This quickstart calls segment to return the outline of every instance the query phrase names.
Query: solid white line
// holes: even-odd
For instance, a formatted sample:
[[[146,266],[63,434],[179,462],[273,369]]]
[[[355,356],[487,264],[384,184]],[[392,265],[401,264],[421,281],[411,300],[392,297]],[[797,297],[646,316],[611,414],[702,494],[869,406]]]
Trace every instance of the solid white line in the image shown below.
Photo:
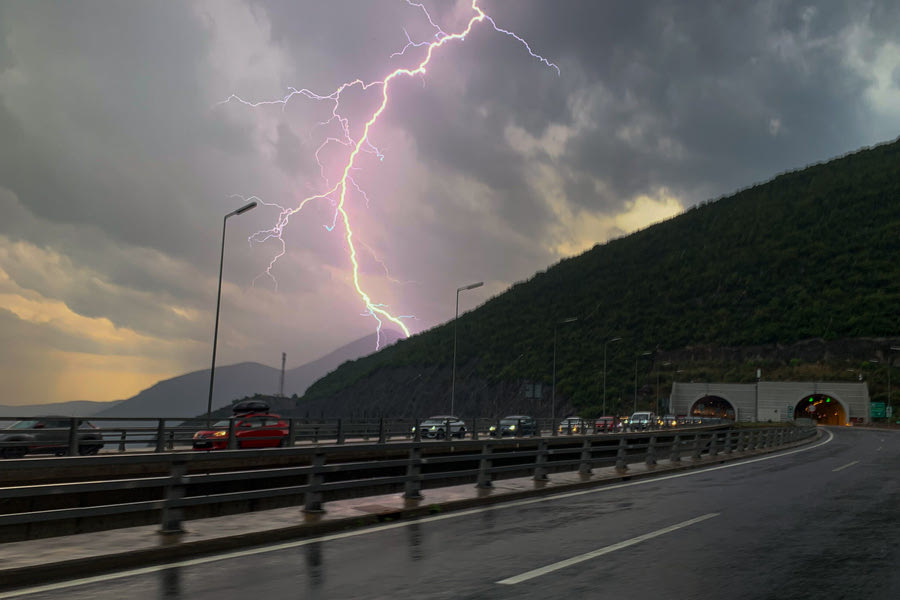
[[[625,488],[656,483],[667,480],[703,474],[712,471],[733,468],[815,449],[831,442],[834,437],[832,431],[825,430],[828,435],[827,439],[815,444],[788,451],[711,467],[694,469],[684,472],[623,483],[529,499],[505,502],[485,507],[452,512],[444,514],[421,518],[411,521],[404,521],[312,538],[307,538],[279,544],[260,547],[118,572],[65,581],[0,593],[0,600],[4,600],[41,592],[52,591],[94,583],[159,572],[176,567],[189,567],[219,561],[294,548],[316,543],[349,538],[418,524],[427,523],[538,503]]]
[[[837,468],[833,469],[832,472],[838,472],[842,470],[852,466],[858,463],[860,461],[856,460],[858,461],[853,461],[847,464]]]
[[[588,560],[664,535],[709,519],[719,515],[721,513],[711,513],[639,536],[561,561],[508,578],[496,582],[497,584],[514,585]]]

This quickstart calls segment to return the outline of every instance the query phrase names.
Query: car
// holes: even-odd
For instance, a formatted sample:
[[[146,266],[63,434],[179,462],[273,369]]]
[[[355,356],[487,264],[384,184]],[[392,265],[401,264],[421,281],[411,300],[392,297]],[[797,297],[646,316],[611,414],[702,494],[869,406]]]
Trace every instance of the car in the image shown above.
[[[289,433],[287,422],[280,415],[269,413],[269,405],[259,401],[237,403],[234,407],[232,417],[214,423],[210,429],[198,431],[193,435],[193,450],[216,450],[227,449],[229,445],[229,431],[233,424],[237,448],[270,448],[287,446]]]
[[[509,436],[534,436],[540,433],[536,421],[533,417],[525,415],[511,415],[501,418],[498,423],[489,427],[489,435],[502,437]]]
[[[420,437],[425,438],[444,439],[448,430],[452,436],[460,438],[464,437],[466,433],[466,427],[465,422],[455,416],[447,415],[438,415],[427,418],[419,424]],[[417,427],[412,427],[412,433],[415,434]]]
[[[629,427],[631,431],[639,431],[648,430],[657,426],[657,418],[654,413],[647,411],[642,411],[640,412],[636,412],[629,418]]]
[[[619,423],[617,417],[613,416],[600,416],[595,421],[595,433],[608,432],[615,432],[619,430],[618,427]]]
[[[671,414],[666,414],[662,419],[662,425],[665,427],[674,427],[678,425],[678,416]]]
[[[16,421],[0,432],[0,455],[6,458],[20,458],[30,453],[51,453],[61,456],[68,452],[71,429],[73,418],[64,416],[43,416],[32,419]],[[94,425],[83,419],[76,419],[78,443],[78,454],[89,455],[97,454],[103,447],[102,434]]]
[[[575,417],[569,417],[560,422],[558,426],[558,432],[561,434],[576,434],[584,432],[585,422],[581,417],[573,416]]]

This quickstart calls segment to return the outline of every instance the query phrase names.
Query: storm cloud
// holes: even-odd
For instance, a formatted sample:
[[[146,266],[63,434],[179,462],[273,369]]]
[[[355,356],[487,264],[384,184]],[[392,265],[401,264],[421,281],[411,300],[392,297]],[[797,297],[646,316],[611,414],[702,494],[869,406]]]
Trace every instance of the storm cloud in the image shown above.
[[[345,81],[381,81],[391,70],[418,64],[423,48],[404,46],[438,39],[423,10],[402,0],[120,2],[93,0],[82,2],[8,0],[0,5],[0,331],[5,341],[0,377],[5,404],[124,398],[158,379],[208,366],[223,216],[252,196],[262,203],[256,210],[228,221],[219,353],[222,363],[250,360],[276,365],[283,350],[296,366],[373,331],[376,324],[354,290],[344,234],[335,223],[335,198],[314,200],[289,218],[281,241],[248,244],[251,234],[273,228],[281,211],[333,185],[345,146],[325,140],[342,136],[329,103],[295,95],[285,104],[241,104],[285,98],[292,87],[327,96]],[[416,333],[445,321],[453,315],[455,287],[483,279],[486,288],[461,296],[464,311],[571,254],[783,172],[897,137],[900,132],[900,9],[895,2],[628,2],[485,0],[480,3],[499,27],[514,31],[560,72],[531,56],[523,44],[486,23],[436,52],[425,74],[393,80],[389,106],[369,134],[376,151],[361,154],[345,204],[354,228],[362,284],[375,302],[387,305]],[[342,96],[352,136],[358,136],[381,92],[377,85],[364,94],[356,87]],[[459,30],[472,15],[470,2],[425,2],[436,24],[448,33]]]

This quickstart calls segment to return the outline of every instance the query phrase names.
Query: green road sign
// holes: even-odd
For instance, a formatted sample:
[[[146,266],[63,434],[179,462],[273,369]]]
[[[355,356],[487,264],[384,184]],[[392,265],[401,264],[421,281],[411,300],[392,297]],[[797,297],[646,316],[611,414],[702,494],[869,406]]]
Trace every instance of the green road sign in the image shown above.
[[[886,417],[886,410],[885,403],[881,402],[872,402],[870,405],[870,414],[871,418],[882,418]]]

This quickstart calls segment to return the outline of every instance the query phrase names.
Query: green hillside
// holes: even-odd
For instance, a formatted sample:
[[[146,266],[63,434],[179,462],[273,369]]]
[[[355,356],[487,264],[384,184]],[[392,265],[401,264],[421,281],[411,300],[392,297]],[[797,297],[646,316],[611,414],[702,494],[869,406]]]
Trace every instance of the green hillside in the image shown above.
[[[879,338],[859,352],[869,354],[897,344],[898,316],[900,305],[900,141],[778,176],[771,181],[696,207],[677,217],[558,263],[459,318],[457,405],[478,413],[491,393],[518,394],[523,382],[543,382],[543,398],[550,398],[554,324],[571,316],[580,320],[558,327],[557,397],[562,405],[590,413],[599,405],[604,340],[619,336],[623,340],[609,345],[607,397],[633,397],[635,362],[640,386],[656,384],[656,371],[667,372],[663,363],[677,357],[682,379],[750,379],[755,370],[744,356],[738,364],[707,352],[705,362],[685,359],[687,348],[781,347],[817,337],[825,341]],[[368,357],[346,363],[310,387],[298,406],[323,407],[349,397],[370,409],[405,412],[402,398],[414,389],[421,399],[414,408],[444,406],[448,397],[453,331],[450,324],[431,329]],[[858,368],[869,356],[849,356],[830,366],[825,356],[770,363],[766,373],[782,372],[787,378],[804,364],[820,364],[819,377],[853,377],[843,367]]]

